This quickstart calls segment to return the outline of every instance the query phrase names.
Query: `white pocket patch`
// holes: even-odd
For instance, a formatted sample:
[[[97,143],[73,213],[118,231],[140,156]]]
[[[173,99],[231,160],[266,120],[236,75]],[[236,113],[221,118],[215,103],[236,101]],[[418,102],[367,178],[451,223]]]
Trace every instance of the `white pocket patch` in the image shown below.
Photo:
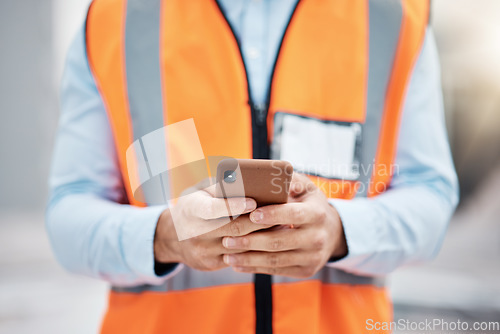
[[[280,112],[275,114],[273,142],[271,146],[271,158],[288,161],[293,165],[295,171],[331,179],[354,180],[359,179],[359,160],[362,128],[360,123],[328,121]]]

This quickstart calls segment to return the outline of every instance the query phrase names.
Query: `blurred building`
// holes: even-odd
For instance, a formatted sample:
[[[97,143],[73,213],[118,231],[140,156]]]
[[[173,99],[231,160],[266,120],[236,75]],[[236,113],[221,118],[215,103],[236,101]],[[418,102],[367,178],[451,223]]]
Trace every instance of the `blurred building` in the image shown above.
[[[91,0],[1,0],[0,5],[0,111],[1,118],[0,129],[0,210],[19,210],[42,211],[47,197],[47,179],[56,125],[59,113],[57,91],[62,71],[65,54],[69,44],[77,29],[83,25],[86,7]]]
[[[54,41],[52,24],[54,16],[54,7],[52,1],[28,0],[19,1],[13,0],[1,0],[0,5],[0,46],[1,50],[0,73],[0,111],[1,115],[0,128],[0,162],[1,166],[0,181],[0,209],[38,209],[42,207],[46,191],[46,178],[57,106],[56,97],[54,90],[55,79],[54,74]]]
[[[441,0],[433,1],[432,20],[441,60],[443,88],[450,140],[461,185],[462,199],[466,198],[484,179],[500,166],[500,2],[495,0]]]

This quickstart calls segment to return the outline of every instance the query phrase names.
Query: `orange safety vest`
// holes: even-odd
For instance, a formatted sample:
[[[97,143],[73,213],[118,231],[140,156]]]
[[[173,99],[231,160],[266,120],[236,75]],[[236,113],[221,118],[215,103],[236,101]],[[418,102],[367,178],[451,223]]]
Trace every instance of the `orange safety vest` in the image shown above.
[[[195,123],[205,156],[227,156],[237,158],[281,158],[278,137],[282,135],[284,119],[288,117],[319,123],[327,132],[330,126],[356,126],[360,129],[355,144],[355,161],[368,170],[347,182],[319,174],[310,177],[330,197],[350,199],[356,196],[375,196],[384,191],[391,181],[391,167],[394,162],[403,101],[413,67],[421,48],[428,20],[429,2],[422,0],[385,1],[369,0],[300,0],[294,10],[281,43],[270,85],[268,103],[263,109],[253,104],[238,41],[216,0],[94,0],[89,10],[86,31],[86,44],[89,63],[108,114],[126,190],[130,204],[144,206],[134,198],[127,172],[126,150],[135,140],[161,127],[191,118]],[[309,279],[296,279],[274,276],[270,279],[234,272],[229,268],[213,272],[202,272],[185,267],[161,286],[115,287],[110,291],[109,306],[102,325],[102,333],[239,333],[272,332],[278,334],[301,333],[365,333],[368,319],[374,322],[392,321],[392,306],[382,278],[366,277],[326,267]],[[310,140],[300,130],[292,135],[303,141]]]

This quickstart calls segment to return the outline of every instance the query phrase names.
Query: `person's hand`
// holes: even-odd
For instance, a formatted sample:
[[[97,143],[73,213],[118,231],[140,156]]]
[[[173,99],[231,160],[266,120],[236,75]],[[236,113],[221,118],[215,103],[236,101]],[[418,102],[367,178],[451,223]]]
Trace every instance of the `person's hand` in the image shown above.
[[[256,208],[255,200],[248,198],[235,198],[223,199],[214,197],[215,185],[204,189],[196,191],[188,195],[181,197],[174,207],[163,212],[158,221],[154,241],[154,253],[156,261],[162,263],[183,263],[192,268],[207,271],[220,269],[227,266],[222,260],[222,254],[242,252],[242,250],[235,250],[229,251],[222,246],[222,238],[226,236],[242,236],[260,229],[269,228],[269,225],[255,224],[250,221],[248,213]],[[179,241],[176,230],[187,226],[198,231],[210,231],[206,233],[184,240]],[[234,220],[229,222],[228,208],[233,216],[240,215]]]
[[[325,196],[306,176],[294,173],[290,189],[289,203],[262,207],[250,213],[250,220],[257,225],[280,225],[267,231],[260,231],[239,237],[226,237],[221,241],[226,250],[223,260],[226,264],[231,266],[238,272],[271,274],[302,278],[310,277],[320,270],[331,257],[339,258],[347,255],[347,246],[340,217],[334,207],[329,204]],[[233,250],[247,250],[247,252],[236,254],[231,254]]]

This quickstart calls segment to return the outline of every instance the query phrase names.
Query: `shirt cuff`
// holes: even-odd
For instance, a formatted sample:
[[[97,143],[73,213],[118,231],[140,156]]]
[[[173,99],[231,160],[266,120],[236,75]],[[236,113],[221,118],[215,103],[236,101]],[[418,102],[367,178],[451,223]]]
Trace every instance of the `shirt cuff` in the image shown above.
[[[380,219],[374,219],[374,211],[371,207],[370,199],[360,198],[352,200],[329,199],[329,203],[334,206],[339,214],[342,223],[347,244],[348,252],[346,256],[336,261],[329,261],[326,266],[335,268],[354,273],[361,273],[356,269],[361,267],[373,254],[377,248],[382,229]]]
[[[178,263],[174,263],[160,272],[155,269],[154,246],[154,237],[158,220],[161,214],[166,208],[166,206],[152,206],[145,208],[136,208],[128,213],[127,219],[123,226],[121,241],[123,254],[125,261],[131,270],[138,276],[143,278],[150,284],[160,284],[180,271],[183,267]]]

